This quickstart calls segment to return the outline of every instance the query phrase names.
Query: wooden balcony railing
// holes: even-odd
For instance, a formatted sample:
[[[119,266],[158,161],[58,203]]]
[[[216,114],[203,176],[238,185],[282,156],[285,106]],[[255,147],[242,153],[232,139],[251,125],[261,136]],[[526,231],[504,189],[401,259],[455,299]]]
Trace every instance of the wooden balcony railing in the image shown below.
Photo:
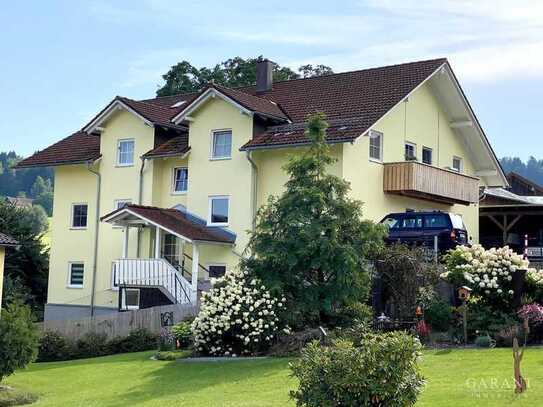
[[[384,163],[384,180],[383,184],[384,192],[449,204],[460,204],[467,205],[478,202],[479,198],[479,179],[450,170],[440,168],[410,160],[409,162]]]

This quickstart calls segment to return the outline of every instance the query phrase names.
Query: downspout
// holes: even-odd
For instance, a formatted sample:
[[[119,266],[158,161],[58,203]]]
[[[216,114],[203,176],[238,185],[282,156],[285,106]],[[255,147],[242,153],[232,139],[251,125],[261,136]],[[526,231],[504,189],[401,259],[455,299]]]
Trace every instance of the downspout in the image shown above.
[[[246,151],[246,157],[250,164],[252,169],[252,177],[251,200],[252,226],[252,231],[254,231],[256,227],[257,203],[258,181],[258,168],[251,155],[251,151]]]
[[[96,210],[95,232],[94,245],[94,252],[93,261],[92,276],[91,293],[90,316],[93,317],[95,313],[95,296],[96,286],[97,264],[98,251],[99,237],[100,213],[101,182],[101,174],[97,171],[93,170],[90,166],[96,162],[87,162],[87,170],[96,175],[97,179],[97,183]]]
[[[139,173],[139,179],[138,200],[138,205],[142,205],[143,189],[144,184],[143,181],[143,174],[145,166],[146,158],[144,157],[140,157],[142,162],[141,165]],[[138,226],[137,231],[137,255],[138,259],[140,257],[141,235],[141,230]]]

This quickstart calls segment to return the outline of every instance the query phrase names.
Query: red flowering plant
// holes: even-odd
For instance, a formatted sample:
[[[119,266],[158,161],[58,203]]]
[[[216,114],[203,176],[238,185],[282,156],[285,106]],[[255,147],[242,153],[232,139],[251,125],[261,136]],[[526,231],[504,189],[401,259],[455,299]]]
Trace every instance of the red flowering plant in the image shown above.
[[[523,321],[527,321],[532,324],[537,325],[543,323],[543,306],[537,303],[528,304],[524,305],[518,310],[517,314]]]

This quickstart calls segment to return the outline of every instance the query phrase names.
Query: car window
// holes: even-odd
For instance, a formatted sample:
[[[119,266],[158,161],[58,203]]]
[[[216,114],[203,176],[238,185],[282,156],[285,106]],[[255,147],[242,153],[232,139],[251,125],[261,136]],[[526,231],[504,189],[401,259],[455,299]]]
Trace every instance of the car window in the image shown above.
[[[429,215],[426,215],[425,218],[424,227],[427,228],[445,228],[449,227],[449,223],[446,215],[442,214],[433,214]]]
[[[453,228],[457,229],[461,229],[465,230],[466,229],[461,215],[455,214],[450,214],[450,217],[452,222]]]
[[[423,221],[422,216],[407,216],[409,217],[404,217],[401,222],[401,228],[404,229],[422,228]]]
[[[397,229],[399,226],[400,222],[398,217],[387,217],[381,222],[384,224],[390,229]]]

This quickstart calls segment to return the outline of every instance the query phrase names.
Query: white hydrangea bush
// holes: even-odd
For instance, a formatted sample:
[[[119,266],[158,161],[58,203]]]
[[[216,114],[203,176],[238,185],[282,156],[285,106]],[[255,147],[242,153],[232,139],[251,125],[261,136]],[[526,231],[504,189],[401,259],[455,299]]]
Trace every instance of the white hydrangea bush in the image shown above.
[[[472,294],[492,300],[498,300],[508,302],[512,299],[514,293],[512,285],[513,273],[521,269],[527,269],[530,263],[507,246],[486,250],[480,245],[474,245],[470,247],[460,246],[450,251],[445,257],[447,271],[440,276],[456,286],[467,286],[472,289]]]
[[[274,298],[259,279],[250,277],[247,271],[236,269],[227,272],[222,278],[212,280],[212,290],[202,293],[200,311],[192,325],[195,347],[200,353],[217,356],[229,356],[252,355],[260,353],[266,350],[280,332],[289,333],[288,327],[282,324],[280,316],[285,305],[285,299]]]
[[[529,268],[526,275],[526,280],[535,287],[539,288],[543,288],[543,270],[538,270],[534,268]]]

